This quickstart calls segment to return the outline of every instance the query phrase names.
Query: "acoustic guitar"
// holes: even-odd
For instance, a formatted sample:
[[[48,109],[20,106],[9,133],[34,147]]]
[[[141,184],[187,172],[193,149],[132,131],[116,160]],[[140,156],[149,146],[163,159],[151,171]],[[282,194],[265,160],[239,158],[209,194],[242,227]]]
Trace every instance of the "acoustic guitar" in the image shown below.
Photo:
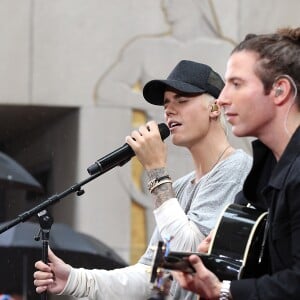
[[[208,253],[192,252],[185,252],[169,251],[169,245],[161,241],[159,241],[153,260],[151,276],[150,282],[159,284],[159,279],[163,277],[162,273],[162,269],[173,270],[178,270],[183,272],[192,273],[195,271],[188,261],[188,257],[192,254],[198,255],[202,260],[205,266],[215,274],[221,280],[231,280],[244,278],[257,277],[265,272],[264,262],[263,257],[267,231],[266,227],[267,213],[258,210],[254,208],[243,206],[236,204],[231,204],[226,207],[217,223],[215,233],[212,239]]]

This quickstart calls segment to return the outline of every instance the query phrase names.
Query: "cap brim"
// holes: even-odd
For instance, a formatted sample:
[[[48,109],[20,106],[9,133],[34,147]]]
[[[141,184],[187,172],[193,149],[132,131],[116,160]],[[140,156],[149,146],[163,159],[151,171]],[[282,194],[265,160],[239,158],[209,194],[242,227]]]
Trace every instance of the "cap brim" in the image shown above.
[[[166,89],[167,88],[171,88],[184,93],[202,93],[206,92],[206,91],[195,86],[181,81],[171,80],[154,80],[150,81],[144,86],[143,91],[143,95],[146,101],[147,101],[152,104],[157,105],[163,105],[164,103],[164,93]]]

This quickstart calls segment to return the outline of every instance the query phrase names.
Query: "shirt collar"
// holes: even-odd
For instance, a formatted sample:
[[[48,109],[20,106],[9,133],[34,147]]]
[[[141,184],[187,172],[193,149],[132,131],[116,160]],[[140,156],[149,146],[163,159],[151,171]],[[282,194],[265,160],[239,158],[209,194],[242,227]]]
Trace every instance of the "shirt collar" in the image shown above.
[[[293,164],[297,157],[299,157],[300,153],[300,128],[299,126],[291,138],[287,146],[275,167],[269,182],[272,187],[279,189],[283,186],[286,176]]]

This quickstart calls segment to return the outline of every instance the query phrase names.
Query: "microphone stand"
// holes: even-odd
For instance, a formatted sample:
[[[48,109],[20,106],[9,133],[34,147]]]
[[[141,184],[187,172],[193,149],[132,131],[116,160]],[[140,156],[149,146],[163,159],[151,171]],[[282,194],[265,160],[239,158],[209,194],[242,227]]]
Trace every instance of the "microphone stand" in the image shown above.
[[[16,218],[6,223],[0,227],[0,234],[4,232],[18,224],[22,222],[24,222],[34,215],[35,215],[64,198],[70,194],[76,192],[78,197],[79,196],[83,195],[85,191],[83,189],[82,191],[82,186],[96,178],[101,175],[101,173],[97,173],[80,182],[72,186],[66,190],[59,194],[57,194],[53,195],[46,200],[39,204],[17,216]]]
[[[51,227],[53,223],[53,219],[52,217],[47,210],[43,210],[37,214],[38,216],[39,221],[40,225],[40,230],[39,234],[35,238],[36,241],[40,240],[40,233],[42,236],[42,261],[47,264],[48,262],[48,250],[50,234]],[[41,294],[41,299],[43,300],[47,300],[47,293],[46,291]]]
[[[53,195],[46,200],[35,206],[27,211],[23,212],[14,219],[6,223],[0,227],[0,234],[4,232],[22,222],[24,222],[30,218],[34,215],[38,215],[39,220],[42,234],[42,259],[46,264],[48,261],[48,248],[50,232],[51,227],[53,223],[53,219],[47,212],[46,208],[54,204],[69,195],[76,192],[77,196],[82,196],[85,192],[82,188],[82,186],[93,180],[98,177],[103,173],[99,172],[75,184],[61,193]],[[47,292],[41,294],[41,300],[47,300]]]

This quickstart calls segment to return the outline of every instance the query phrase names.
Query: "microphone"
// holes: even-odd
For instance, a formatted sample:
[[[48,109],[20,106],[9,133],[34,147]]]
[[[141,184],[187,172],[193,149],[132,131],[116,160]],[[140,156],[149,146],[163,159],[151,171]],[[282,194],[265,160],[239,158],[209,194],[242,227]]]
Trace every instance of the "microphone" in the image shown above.
[[[97,173],[102,174],[117,166],[121,166],[128,162],[135,154],[131,147],[126,143],[125,144],[117,149],[96,161],[95,163],[90,166],[89,166],[87,170],[90,175],[93,175]],[[162,140],[163,140],[168,137],[170,133],[169,129],[167,125],[163,123],[159,123],[158,126]]]

